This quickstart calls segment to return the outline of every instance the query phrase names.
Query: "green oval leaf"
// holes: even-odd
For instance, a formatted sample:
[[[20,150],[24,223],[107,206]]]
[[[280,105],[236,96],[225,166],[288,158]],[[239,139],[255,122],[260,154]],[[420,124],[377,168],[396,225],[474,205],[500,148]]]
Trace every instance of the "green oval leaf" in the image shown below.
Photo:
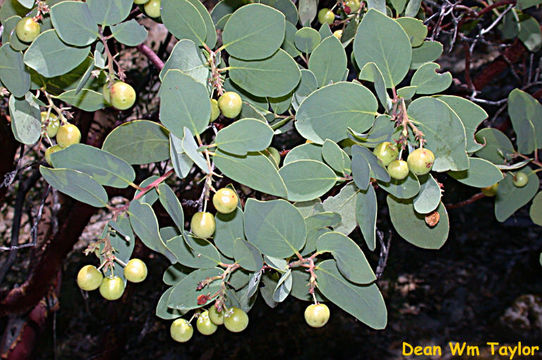
[[[372,251],[376,248],[376,223],[378,211],[378,206],[375,189],[370,185],[367,190],[358,192],[355,202],[355,211],[356,219],[368,248]]]
[[[344,278],[337,268],[335,261],[331,260],[326,260],[317,265],[316,271],[318,288],[323,295],[333,303],[357,319],[374,329],[384,329],[387,323],[387,312],[384,300],[377,286],[374,284],[368,286],[358,285],[350,282]]]
[[[174,47],[169,57],[159,75],[160,79],[163,80],[169,69],[174,69],[179,70],[195,79],[203,85],[207,86],[210,73],[205,56],[203,54],[196,44],[192,40],[184,39],[178,42]]]
[[[359,191],[353,183],[353,181],[342,188],[338,194],[334,196],[330,196],[323,202],[323,206],[326,211],[337,213],[341,216],[341,222],[337,225],[333,227],[334,230],[348,235],[354,230],[357,224],[356,219],[356,203],[357,195]]]
[[[26,71],[23,59],[22,52],[14,51],[7,43],[0,48],[0,79],[3,85],[16,97],[23,97],[30,88],[31,81],[30,80],[30,74]]]
[[[135,233],[148,248],[165,256],[169,259],[172,264],[177,261],[175,255],[171,253],[164,243],[159,232],[158,223],[156,216],[151,206],[146,203],[142,203],[138,200],[131,200],[128,212],[130,220],[130,222]]]
[[[29,67],[35,70],[40,74],[48,78],[65,74],[75,68],[85,60],[89,53],[90,47],[71,47],[62,42],[55,31],[51,29],[43,32],[35,39],[26,51],[24,55],[24,63]]]
[[[542,106],[539,101],[527,93],[518,89],[514,89],[508,96],[508,112],[515,132],[517,137],[516,143],[518,147],[518,151],[523,154],[530,154],[542,147]]]
[[[515,186],[513,183],[513,178],[512,174],[507,175],[499,184],[495,201],[495,213],[496,219],[500,222],[504,222],[518,210],[530,201],[534,197],[538,190],[539,186],[539,177],[528,166],[522,170],[528,174],[528,184],[520,188]]]
[[[249,153],[244,156],[238,156],[226,153],[218,149],[215,154],[214,159],[215,164],[220,171],[227,177],[253,189],[259,191],[272,195],[283,197],[287,197],[287,190],[283,180],[279,174],[275,166],[271,160],[261,152]]]
[[[306,235],[305,221],[300,212],[292,205],[286,201],[282,200],[260,201],[251,198],[247,200],[245,208],[245,232],[247,240],[259,249],[263,254],[274,257],[281,258],[285,258],[291,256],[302,248],[305,243]]]
[[[370,9],[363,18],[358,28],[356,36],[354,40],[353,49],[356,62],[359,68],[363,68],[367,62],[374,62],[382,72],[387,87],[389,88],[398,84],[403,80],[409,70],[412,57],[412,50],[410,41],[407,35],[401,26],[396,21],[373,9]]]
[[[435,160],[432,171],[442,172],[450,170],[459,171],[468,169],[469,165],[469,160],[466,153],[466,142],[465,129],[460,119],[454,111],[445,103],[435,98],[428,97],[424,97],[413,101],[408,108],[408,116],[419,124],[419,128],[424,134],[426,142],[425,147],[432,151],[435,156]]]
[[[316,30],[310,27],[304,27],[296,31],[294,39],[295,47],[300,51],[305,54],[309,54],[320,44],[321,38],[320,33]]]
[[[542,192],[539,192],[535,197],[530,208],[530,212],[529,213],[531,218],[534,223],[540,226],[542,226]]]
[[[106,104],[104,100],[103,94],[93,90],[87,89],[81,89],[79,92],[76,88],[75,89],[64,92],[56,98],[87,112],[92,112],[100,110],[106,107]]]
[[[41,120],[39,106],[33,101],[27,101],[26,99],[20,100],[16,99],[12,94],[9,99],[9,111],[11,119],[11,126],[15,139],[20,142],[27,145],[33,145],[40,139],[41,133]]]
[[[487,160],[476,158],[470,158],[470,165],[469,169],[457,172],[449,172],[449,175],[458,181],[468,186],[482,188],[490,186],[498,182],[503,179],[502,172],[497,167]]]
[[[420,185],[417,177],[413,173],[409,173],[409,175],[405,179],[401,180],[392,179],[388,182],[384,182],[380,181],[378,183],[380,187],[390,194],[398,198],[403,199],[409,199],[415,196],[419,193],[420,189]]]
[[[198,304],[198,296],[201,295],[215,294],[220,289],[221,281],[213,281],[207,286],[197,291],[200,282],[206,279],[221,275],[223,271],[217,268],[212,268],[210,269],[199,269],[192,272],[183,279],[176,285],[174,287],[169,297],[168,306],[170,308],[186,311],[202,307],[215,300],[215,297],[209,297],[209,300],[203,304]]]
[[[160,202],[167,212],[179,230],[184,229],[184,214],[183,209],[179,200],[170,186],[162,182],[157,188]]]
[[[499,165],[505,165],[515,152],[514,146],[508,137],[498,129],[490,128],[485,128],[476,133],[476,140],[484,146],[480,150],[476,151],[476,155],[493,163]]]
[[[310,57],[308,65],[309,70],[313,72],[318,81],[319,87],[338,82],[344,79],[347,68],[347,57],[341,42],[334,36],[330,36],[322,41],[313,51]]]
[[[368,130],[373,124],[378,106],[376,99],[372,93],[365,87],[359,84],[347,82],[341,82],[321,88],[309,95],[301,104],[296,115],[296,128],[303,137],[321,145],[326,138],[336,142],[348,138],[348,128],[361,132]]]
[[[417,69],[411,80],[411,86],[416,86],[416,94],[434,94],[445,90],[452,84],[452,76],[450,72],[442,73],[437,73],[437,69],[439,69],[441,65],[434,63],[426,63]]]
[[[72,1],[65,1],[55,5],[50,8],[50,14],[53,25],[59,37],[67,44],[77,46],[86,46],[92,44],[96,39],[98,35],[98,27],[88,7],[87,3]]]
[[[244,215],[242,209],[238,207],[234,212],[227,214],[218,213],[215,215],[216,227],[214,237],[214,243],[223,254],[231,258],[234,258],[234,245],[236,239],[244,239]]]
[[[232,14],[226,24],[222,35],[223,45],[230,55],[240,59],[251,60],[264,59],[274,54],[280,47],[283,42],[285,34],[285,17],[281,12],[276,10],[269,6],[260,4],[250,4],[241,7]]]
[[[160,89],[160,121],[175,135],[181,139],[183,136],[183,128],[186,127],[194,134],[199,134],[207,128],[211,114],[211,106],[208,93],[206,87],[190,76],[178,70],[169,70],[165,76]]]
[[[133,19],[126,22],[121,23],[117,25],[112,26],[111,29],[112,36],[118,41],[123,44],[134,47],[144,42],[147,37],[148,33],[144,26],[140,25],[135,19]]]
[[[102,25],[113,25],[119,23],[127,18],[132,8],[133,0],[86,0],[87,4],[96,22]]]
[[[426,214],[431,212],[435,210],[439,205],[441,201],[442,193],[441,189],[438,183],[431,174],[428,174],[417,177],[420,183],[420,188],[419,192],[416,196],[413,201],[414,208],[416,212],[422,214]]]
[[[79,201],[98,208],[107,207],[108,197],[104,188],[88,175],[78,171],[70,169],[51,169],[40,165],[40,172],[47,182],[55,189]]]
[[[288,192],[288,200],[293,201],[306,201],[315,199],[324,194],[335,185],[337,178],[334,172],[328,166],[321,162],[312,160],[300,160],[291,162],[284,166],[279,170],[279,174],[283,179]]]
[[[238,237],[234,242],[234,249],[233,247],[234,257],[235,261],[243,268],[246,270],[256,272],[261,270],[263,266],[262,256],[258,249],[243,239]]]
[[[475,141],[475,134],[478,127],[488,116],[484,109],[471,101],[457,96],[445,95],[443,96],[438,96],[439,100],[443,101],[454,110],[461,120],[465,128],[467,141],[467,145],[466,149],[468,153],[474,152],[482,148],[482,145]]]
[[[207,36],[207,28],[205,22],[197,8],[188,0],[161,0],[161,17],[164,24],[169,31],[178,39],[189,39],[199,45],[204,44]]]
[[[425,215],[416,213],[412,200],[398,199],[392,196],[387,196],[387,202],[392,223],[398,234],[405,240],[418,247],[426,249],[440,249],[447,239],[449,231],[449,224],[448,215],[442,202],[437,209],[441,219],[435,227],[429,227],[425,222]]]
[[[359,284],[369,284],[377,279],[363,252],[355,242],[344,234],[337,232],[329,232],[319,237],[317,243],[317,252],[330,252],[335,259],[337,267],[343,276],[350,281]]]
[[[310,143],[305,143],[307,144],[302,144],[295,147],[287,153],[284,159],[283,164],[284,166],[292,162],[299,160],[313,160],[323,162],[322,153],[322,146],[316,144]]]
[[[101,185],[119,188],[124,188],[130,185],[135,179],[135,172],[130,165],[120,158],[107,152],[91,146],[83,144],[75,144],[63,150],[52,154],[51,159],[55,168],[70,168],[88,174]]]
[[[262,60],[247,61],[234,58],[230,58],[230,67],[229,74],[232,81],[240,87],[255,96],[264,97],[280,97],[290,93],[298,84],[301,76],[300,71],[297,65],[290,55],[283,50],[280,49],[271,56]]]
[[[121,125],[114,129],[106,138],[101,149],[107,151],[133,165],[145,164],[167,160],[169,157],[169,132],[164,127],[157,123],[146,120],[135,120]]]
[[[248,152],[255,151],[262,151],[270,146],[274,133],[272,128],[268,124],[256,119],[241,119],[222,129],[217,134],[215,140],[217,147],[226,152],[238,155],[244,155]]]
[[[166,246],[176,257],[182,265],[192,268],[210,268],[214,267],[221,262],[220,254],[213,244],[207,240],[193,237],[186,232],[184,237],[180,235],[172,238],[166,241]]]

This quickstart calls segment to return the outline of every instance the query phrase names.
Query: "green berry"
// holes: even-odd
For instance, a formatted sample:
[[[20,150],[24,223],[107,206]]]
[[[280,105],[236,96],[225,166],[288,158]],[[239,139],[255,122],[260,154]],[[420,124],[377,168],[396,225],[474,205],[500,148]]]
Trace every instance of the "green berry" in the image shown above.
[[[388,166],[392,161],[397,159],[399,152],[397,146],[389,142],[383,142],[378,144],[373,151],[374,155],[381,161],[384,166]]]
[[[216,325],[223,325],[224,323],[224,314],[225,310],[223,310],[219,312],[218,311],[215,306],[212,306],[209,310],[209,317],[212,322]]]
[[[63,149],[62,147],[58,145],[55,145],[47,149],[46,150],[44,156],[47,163],[51,166],[54,164],[52,164],[51,155],[54,153]]]
[[[392,178],[398,180],[402,180],[406,178],[408,176],[409,172],[409,167],[406,161],[400,160],[394,160],[389,164],[387,168],[388,172]]]
[[[136,93],[133,87],[127,83],[120,81],[116,81],[110,88],[110,94],[108,97],[104,92],[104,101],[109,99],[112,106],[119,110],[126,110],[133,106],[135,102],[136,98]]]
[[[435,157],[432,151],[424,148],[418,148],[409,154],[407,161],[410,171],[417,175],[424,175],[430,172],[435,161]]]
[[[16,34],[19,40],[26,43],[30,43],[39,35],[41,28],[40,24],[31,17],[24,17],[17,23],[16,28]]]
[[[218,212],[225,214],[231,213],[236,210],[238,203],[239,199],[236,192],[229,188],[220,188],[214,195],[212,199],[214,206]]]
[[[74,125],[68,123],[60,126],[56,135],[56,139],[58,144],[63,148],[65,148],[71,145],[79,143],[81,139],[81,134],[79,129]]]
[[[220,96],[218,100],[218,105],[223,115],[227,118],[233,118],[237,117],[240,113],[242,108],[242,99],[238,93],[229,91]]]
[[[528,175],[523,172],[517,172],[513,178],[513,183],[516,187],[520,188],[526,186],[529,180]]]
[[[225,311],[224,318],[224,325],[229,331],[237,333],[245,330],[249,322],[249,318],[246,312],[239,308],[233,307]]]
[[[139,283],[145,280],[147,276],[148,271],[146,265],[141,259],[133,258],[127,263],[124,269],[124,275],[127,280],[133,283]]]
[[[192,338],[194,330],[191,324],[185,319],[179,318],[172,323],[170,327],[170,334],[173,340],[178,341],[176,342],[184,343],[188,341]]]
[[[116,276],[111,276],[113,277],[108,277],[104,278],[99,288],[100,293],[105,299],[110,301],[119,299],[122,295],[124,291],[124,282],[120,277]]]
[[[161,15],[161,1],[159,0],[149,0],[144,6],[144,10],[147,15],[148,16],[152,18],[159,18]]]
[[[216,224],[214,216],[210,213],[206,212],[198,212],[194,214],[191,220],[191,226],[192,232],[196,237],[203,238],[208,238],[212,236],[215,232]]]
[[[215,99],[210,99],[211,105],[211,115],[210,122],[212,122],[216,120],[220,115],[220,111],[218,103],[219,102]]]
[[[482,190],[481,190],[484,195],[488,197],[492,197],[496,196],[499,185],[499,183],[496,183],[488,187],[482,188]]]
[[[87,265],[82,267],[79,271],[77,275],[77,283],[80,288],[85,291],[92,291],[98,289],[102,283],[103,277],[102,273],[93,265]]]
[[[197,328],[200,333],[207,336],[212,334],[215,333],[218,327],[210,320],[208,311],[206,310],[199,314],[196,325]]]
[[[324,326],[328,321],[330,317],[330,311],[326,304],[312,304],[307,307],[304,313],[305,319],[308,325],[315,328],[319,328]]]
[[[322,8],[318,13],[318,20],[321,25],[325,24],[332,25],[335,19],[335,15],[330,9],[326,8]]]

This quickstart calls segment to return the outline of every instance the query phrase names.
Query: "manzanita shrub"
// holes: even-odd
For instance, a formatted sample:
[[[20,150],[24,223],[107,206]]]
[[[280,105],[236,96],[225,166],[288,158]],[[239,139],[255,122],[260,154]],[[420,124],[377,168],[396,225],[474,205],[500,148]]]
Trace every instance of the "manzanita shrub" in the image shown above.
[[[428,40],[419,1],[339,1],[332,9],[320,8],[315,0],[264,0],[257,2],[222,0],[209,13],[199,0],[114,0],[61,1],[7,0],[0,11],[3,28],[0,52],[0,80],[8,93],[11,124],[15,139],[28,146],[50,145],[39,172],[54,189],[91,206],[108,209],[115,215],[86,251],[98,255],[95,264],[81,269],[77,280],[82,290],[99,290],[106,299],[119,299],[128,281],[143,282],[148,272],[143,261],[131,258],[136,238],[171,262],[162,279],[169,286],[156,305],[156,316],[173,321],[170,332],[175,341],[189,341],[193,331],[191,323],[196,316],[198,331],[209,336],[222,323],[233,332],[242,331],[248,324],[247,314],[259,295],[272,309],[289,296],[313,303],[304,314],[309,326],[323,326],[331,316],[325,302],[331,302],[373,329],[386,327],[387,311],[375,274],[359,245],[348,236],[358,226],[369,251],[377,249],[377,207],[387,207],[395,231],[407,242],[425,249],[440,249],[451,230],[439,179],[446,176],[495,197],[495,217],[502,223],[534,198],[530,212],[533,222],[542,226],[542,197],[539,188],[537,149],[542,148],[542,105],[527,92],[516,89],[509,94],[508,111],[515,133],[515,144],[497,128],[477,129],[487,115],[481,107],[464,98],[442,94],[452,85],[451,73],[439,73],[438,59],[444,49],[438,41]],[[81,132],[69,122],[67,106],[92,112],[110,106],[127,111],[137,99],[110,45],[115,40],[124,49],[142,44],[148,33],[138,22],[142,13],[163,24],[178,41],[160,72],[160,123],[143,119],[120,124],[107,137],[101,149],[80,143]],[[520,11],[540,1],[523,1],[507,14],[502,30],[510,37],[518,37],[533,51],[540,47],[540,24]],[[201,173],[199,212],[188,222],[184,215],[182,203],[169,184],[192,178]],[[294,131],[307,140],[281,157],[271,142]],[[165,173],[154,175],[136,186],[134,166],[159,162],[167,166]],[[137,189],[133,198],[125,204],[112,206],[105,187]],[[152,205],[159,201],[176,226],[160,228]],[[377,191],[387,193],[386,203],[377,204]],[[207,212],[207,203],[212,201],[217,214]],[[229,186],[218,190],[217,179]]]

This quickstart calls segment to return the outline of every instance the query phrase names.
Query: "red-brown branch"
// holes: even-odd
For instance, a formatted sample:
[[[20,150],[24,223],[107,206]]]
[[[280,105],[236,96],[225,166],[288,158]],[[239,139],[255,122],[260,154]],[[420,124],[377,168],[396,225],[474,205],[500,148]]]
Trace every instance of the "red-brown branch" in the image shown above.
[[[162,70],[164,66],[164,63],[158,56],[151,48],[144,44],[137,45],[137,49],[151,61],[158,70]]]
[[[470,198],[466,200],[457,203],[451,204],[447,204],[445,205],[447,209],[451,209],[460,208],[471,204],[481,199],[487,197],[482,193],[481,192],[474,195]]]

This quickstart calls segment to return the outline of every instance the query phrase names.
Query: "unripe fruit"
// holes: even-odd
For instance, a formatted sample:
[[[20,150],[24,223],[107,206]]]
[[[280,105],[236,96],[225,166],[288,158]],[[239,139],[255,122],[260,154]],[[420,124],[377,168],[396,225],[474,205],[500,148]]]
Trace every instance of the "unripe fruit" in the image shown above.
[[[127,280],[134,283],[139,283],[145,280],[147,276],[148,271],[146,265],[141,259],[133,258],[127,263],[124,269],[124,275]]]
[[[145,4],[150,0],[134,0],[134,4],[139,5]]]
[[[241,97],[237,93],[229,91],[220,96],[218,100],[218,105],[223,115],[227,118],[233,118],[237,117],[240,113],[242,108],[242,101]]]
[[[100,293],[105,299],[110,301],[119,299],[122,295],[124,291],[124,282],[120,277],[116,276],[111,276],[113,277],[108,277],[104,278],[99,288]]]
[[[60,126],[60,121],[59,121],[57,116],[51,113],[50,113],[48,119],[47,116],[47,112],[41,112],[41,121],[43,125],[47,124],[46,129],[47,136],[50,138],[54,138],[56,135]]]
[[[402,180],[406,178],[408,176],[409,172],[409,167],[406,161],[400,160],[394,160],[389,164],[387,168],[388,172],[392,178],[398,180]]]
[[[246,312],[239,308],[233,307],[225,311],[224,318],[224,325],[229,331],[237,333],[245,330],[249,322],[249,318]]]
[[[40,24],[31,17],[24,17],[17,23],[16,28],[16,34],[19,40],[26,43],[30,43],[39,35],[41,28]]]
[[[217,191],[212,198],[213,204],[217,211],[224,214],[228,214],[232,212],[237,208],[238,202],[238,197],[236,192],[229,188],[222,188]]]
[[[186,319],[179,318],[172,323],[170,327],[170,334],[173,340],[183,343],[188,341],[192,338],[194,330],[192,326]]]
[[[322,8],[318,13],[318,20],[320,24],[329,24],[329,25],[333,24],[333,23],[335,19],[335,15],[330,9],[326,8]]]
[[[281,158],[280,153],[277,149],[273,147],[268,147],[264,153],[264,154],[274,162],[277,167],[280,165]]]
[[[111,96],[110,85],[111,84],[107,83],[103,85],[102,91],[105,102],[110,105],[111,103]]]
[[[116,81],[110,88],[110,102],[112,106],[119,110],[124,110],[128,109],[134,105],[136,98],[136,93],[132,86],[128,84],[121,81]],[[104,98],[107,102],[106,94],[104,92]]]
[[[499,183],[496,183],[488,187],[482,188],[482,190],[481,190],[484,195],[488,197],[494,197],[497,193]]]
[[[203,238],[207,238],[213,235],[215,230],[216,224],[214,216],[210,213],[206,212],[198,212],[191,218],[191,228],[193,233],[196,237]]]
[[[159,0],[149,0],[144,6],[144,10],[147,15],[152,18],[156,18],[160,17],[161,13],[161,1]]]
[[[520,188],[526,186],[529,180],[528,177],[528,175],[523,172],[519,172],[517,173],[516,173],[513,179],[513,183],[515,186]]]
[[[218,105],[218,101],[215,99],[210,99],[211,105],[211,113],[210,122],[212,122],[216,120],[219,116],[220,114],[220,110]]]
[[[344,4],[350,8],[350,12],[356,12],[360,7],[360,1],[358,0],[347,0]]]
[[[46,148],[45,154],[44,156],[47,163],[51,166],[52,166],[51,155],[56,152],[63,149],[63,148],[58,145],[55,145],[51,147],[47,149]]]
[[[343,34],[343,30],[335,30],[337,31],[333,32],[333,36],[337,38],[339,40],[341,40]]]
[[[77,275],[77,283],[80,288],[85,291],[92,291],[98,289],[102,283],[103,277],[102,273],[93,265],[87,265],[82,267],[79,271]]]
[[[196,326],[199,332],[204,335],[211,335],[216,332],[216,331],[218,327],[210,320],[208,311],[207,310],[200,313],[197,320]]]
[[[65,124],[60,127],[56,135],[56,139],[58,144],[63,148],[65,148],[69,146],[80,142],[81,136],[80,130],[75,125],[71,124]]]
[[[381,161],[384,166],[388,166],[392,161],[397,159],[399,152],[396,145],[389,142],[383,142],[374,147],[373,154]]]
[[[208,310],[210,320],[216,325],[223,325],[224,323],[224,314],[225,310],[223,310],[219,312],[218,311],[215,306],[213,306]]]
[[[432,151],[424,148],[418,148],[409,154],[407,161],[410,171],[417,175],[424,175],[430,172],[435,161],[435,157]]]
[[[328,321],[330,317],[330,311],[326,304],[312,304],[307,307],[304,313],[305,319],[308,325],[315,328],[319,328],[324,326]]]

